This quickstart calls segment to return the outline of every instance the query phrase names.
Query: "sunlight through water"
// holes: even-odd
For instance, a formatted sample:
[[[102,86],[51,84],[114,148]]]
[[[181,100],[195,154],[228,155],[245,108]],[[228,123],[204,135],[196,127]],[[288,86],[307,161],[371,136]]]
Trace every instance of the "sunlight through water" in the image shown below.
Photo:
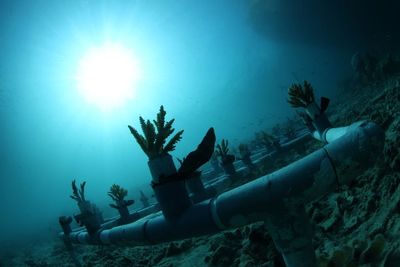
[[[135,86],[140,78],[140,70],[138,63],[131,50],[116,44],[109,44],[99,47],[93,47],[83,56],[78,65],[76,77],[78,90],[87,102],[96,106],[103,111],[108,111],[123,105],[129,100],[134,98],[136,90]]]

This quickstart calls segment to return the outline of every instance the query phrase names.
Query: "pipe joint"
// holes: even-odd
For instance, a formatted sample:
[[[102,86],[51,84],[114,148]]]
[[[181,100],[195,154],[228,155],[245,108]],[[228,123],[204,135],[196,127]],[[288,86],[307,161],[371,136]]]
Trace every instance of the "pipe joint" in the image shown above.
[[[344,135],[325,146],[325,149],[329,156],[333,164],[338,177],[339,184],[346,184],[359,175],[373,163],[376,161],[376,156],[382,152],[384,143],[384,132],[377,124],[366,121],[360,121],[349,126]]]

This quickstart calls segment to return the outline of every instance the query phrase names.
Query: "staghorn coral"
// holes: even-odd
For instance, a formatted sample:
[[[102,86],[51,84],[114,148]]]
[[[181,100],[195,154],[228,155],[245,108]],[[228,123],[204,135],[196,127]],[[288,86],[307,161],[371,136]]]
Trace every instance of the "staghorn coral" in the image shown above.
[[[222,139],[221,144],[217,144],[216,149],[216,155],[221,158],[221,163],[224,165],[233,163],[235,159],[235,156],[230,154],[228,154],[229,150],[228,145],[228,140],[224,139]]]
[[[228,145],[228,140],[222,139],[221,144],[217,144],[216,149],[217,149],[216,151],[216,155],[220,157],[226,157],[224,156],[228,155],[229,150]]]
[[[123,199],[127,196],[128,191],[122,187],[116,184],[114,184],[110,187],[110,192],[109,190],[108,194],[115,202],[115,204],[110,204],[111,207],[116,209],[120,209],[131,205],[135,202],[132,200],[127,200]]]
[[[278,123],[274,125],[271,130],[272,135],[276,136],[280,136],[282,134],[283,130],[282,125]]]
[[[275,136],[264,131],[262,131],[257,134],[257,138],[260,140],[263,145],[267,147],[267,149],[273,148],[277,148],[276,149],[280,146],[279,141]]]
[[[238,147],[242,162],[251,170],[255,170],[256,168],[256,167],[253,162],[251,158],[251,152],[247,144],[240,144]]]
[[[124,199],[128,192],[127,190],[116,184],[113,184],[111,187],[109,192],[108,193],[109,196],[115,201],[120,201]]]
[[[301,119],[303,123],[311,132],[316,130],[312,122],[312,120],[310,116],[305,112],[303,111],[296,111],[297,114]]]
[[[311,103],[315,101],[314,92],[313,94],[313,89],[310,83],[306,81],[304,81],[303,85],[299,83],[300,84],[294,84],[289,88],[288,92],[289,98],[288,97],[288,102],[291,106],[295,108],[300,107],[306,107]]]
[[[85,226],[89,234],[93,234],[99,229],[101,224],[104,220],[100,211],[95,204],[90,203],[90,201],[86,200],[85,195],[85,188],[86,182],[80,183],[80,189],[76,186],[76,182],[74,179],[72,182],[72,187],[73,193],[70,197],[76,201],[77,201],[78,207],[81,213],[74,216],[77,223],[81,226]]]
[[[148,207],[150,204],[148,198],[141,189],[140,192],[140,200],[143,206],[144,207]]]
[[[172,126],[175,119],[166,122],[165,119],[166,112],[163,106],[160,106],[160,109],[156,119],[152,122],[149,120],[145,121],[140,115],[139,119],[140,123],[143,133],[143,135],[139,134],[136,129],[129,125],[128,126],[132,135],[133,135],[138,144],[149,158],[152,159],[163,154],[166,154],[174,150],[177,142],[181,140],[182,136],[183,130],[177,132],[169,141],[165,146],[167,138],[176,130]]]
[[[249,148],[248,145],[244,144],[239,144],[238,148],[239,150],[240,155],[242,158],[250,156],[251,153]]]
[[[293,84],[289,89],[288,95],[289,93],[288,103],[294,108],[304,108],[307,114],[311,119],[313,127],[317,130],[320,135],[328,128],[332,127],[332,125],[327,117],[325,113],[330,103],[330,99],[326,97],[321,97],[319,106],[315,101],[312,85],[308,82],[304,80],[304,84]]]
[[[222,171],[222,169],[220,165],[219,164],[218,158],[217,151],[214,151],[214,152],[211,157],[210,159],[210,163],[215,173],[218,173]]]
[[[288,124],[284,127],[283,132],[284,130],[284,135],[287,139],[291,140],[289,139],[294,139],[296,136],[296,131],[292,124]]]
[[[289,140],[293,139],[296,137],[297,133],[296,129],[300,124],[301,126],[301,122],[299,123],[300,122],[296,120],[288,117],[284,123],[282,125],[281,135]],[[276,134],[275,136],[277,136]]]
[[[86,201],[85,198],[84,194],[85,192],[85,188],[86,182],[81,183],[80,186],[80,187],[79,191],[76,185],[76,180],[73,180],[72,183],[72,187],[73,193],[70,197],[75,200],[79,203],[82,203]]]

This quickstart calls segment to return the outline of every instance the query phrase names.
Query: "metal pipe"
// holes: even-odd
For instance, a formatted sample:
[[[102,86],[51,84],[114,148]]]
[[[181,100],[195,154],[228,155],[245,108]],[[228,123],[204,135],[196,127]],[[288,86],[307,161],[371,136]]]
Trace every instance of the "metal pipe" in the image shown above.
[[[354,124],[348,128],[344,135],[332,135],[331,142],[322,148],[299,160],[271,174],[262,177],[210,199],[189,207],[180,217],[173,221],[168,220],[160,213],[148,216],[130,224],[116,227],[106,230],[101,230],[95,235],[90,236],[85,231],[76,233],[72,232],[68,237],[73,243],[106,244],[146,245],[215,233],[222,230],[245,225],[259,221],[265,221],[271,235],[278,249],[282,254],[287,266],[292,267],[306,266],[311,267],[316,266],[315,254],[312,245],[312,232],[304,208],[304,204],[322,197],[340,184],[347,183],[363,170],[369,167],[375,156],[383,150],[384,132],[375,124],[364,121]]]

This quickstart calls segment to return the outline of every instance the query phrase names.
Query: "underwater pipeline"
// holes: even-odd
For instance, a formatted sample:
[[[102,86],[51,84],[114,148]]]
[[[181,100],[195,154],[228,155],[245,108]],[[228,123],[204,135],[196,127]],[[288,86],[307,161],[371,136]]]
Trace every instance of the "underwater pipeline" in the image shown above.
[[[241,226],[264,220],[278,250],[282,255],[287,266],[292,267],[310,267],[317,266],[312,240],[313,234],[305,209],[305,204],[311,201],[319,199],[340,185],[348,183],[371,165],[383,148],[384,134],[383,130],[373,122],[361,121],[346,127],[327,129],[321,136],[317,133],[311,135],[327,143],[324,147],[283,168],[207,200],[190,206],[174,219],[165,218],[161,212],[151,214],[132,223],[107,229],[100,229],[94,236],[83,230],[60,235],[72,243],[133,245],[148,245],[216,233],[223,230]]]

